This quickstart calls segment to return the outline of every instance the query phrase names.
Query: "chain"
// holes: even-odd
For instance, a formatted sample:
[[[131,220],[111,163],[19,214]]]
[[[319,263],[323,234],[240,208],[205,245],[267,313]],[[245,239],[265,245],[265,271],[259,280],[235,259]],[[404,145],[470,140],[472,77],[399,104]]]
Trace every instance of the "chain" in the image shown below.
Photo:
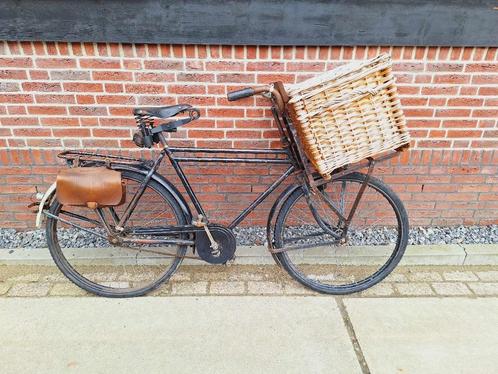
[[[144,252],[158,254],[163,255],[166,257],[184,258],[198,260],[203,260],[203,259],[197,256],[181,255],[175,254],[177,253],[167,252],[157,251],[150,249],[137,248],[127,245],[121,243],[119,246],[125,248],[131,249],[135,251],[142,251]]]

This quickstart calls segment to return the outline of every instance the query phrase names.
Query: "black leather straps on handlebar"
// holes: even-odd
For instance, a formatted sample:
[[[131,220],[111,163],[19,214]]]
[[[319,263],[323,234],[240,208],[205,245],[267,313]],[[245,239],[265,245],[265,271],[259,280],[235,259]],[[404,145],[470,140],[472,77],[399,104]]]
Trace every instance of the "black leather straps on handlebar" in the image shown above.
[[[234,91],[227,94],[228,101],[235,101],[244,98],[252,96],[256,93],[255,92],[253,88],[245,88],[245,89]]]

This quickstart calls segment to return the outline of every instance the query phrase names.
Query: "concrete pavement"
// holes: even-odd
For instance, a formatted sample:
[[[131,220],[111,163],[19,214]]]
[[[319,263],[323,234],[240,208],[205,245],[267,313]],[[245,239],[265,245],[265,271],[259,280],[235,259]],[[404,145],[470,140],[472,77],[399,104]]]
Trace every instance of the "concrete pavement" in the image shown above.
[[[1,373],[41,373],[74,372],[88,373],[246,373],[362,373],[334,298],[310,298],[296,297],[274,298],[261,297],[167,298],[148,298],[122,300],[95,298],[80,298],[2,299],[0,303]]]
[[[463,298],[425,298],[407,299],[392,298],[388,299],[346,299],[344,302],[366,361],[372,373],[481,373],[498,373],[498,298],[479,298],[475,299]]]
[[[476,263],[495,258],[497,251],[482,247],[465,249],[463,260],[456,248],[441,250],[432,265],[420,265],[421,252],[412,252],[417,261],[406,261],[381,283],[367,291],[342,298],[316,294],[296,283],[279,267],[254,260],[254,253],[234,266],[183,265],[170,281],[147,297],[121,300],[93,297],[70,283],[50,261],[22,263],[11,257],[0,265],[0,373],[64,373],[68,372],[97,373],[304,373],[498,373],[498,266],[492,261],[487,265],[469,265],[469,259]],[[104,275],[119,279],[119,272]]]
[[[0,356],[2,373],[117,373],[404,373],[496,373],[498,366],[498,298],[343,298],[304,296],[297,297],[229,296],[188,297],[149,297],[122,300],[95,298],[0,298]]]
[[[498,244],[439,244],[435,245],[408,245],[402,260],[401,265],[498,265]],[[53,261],[47,248],[0,248],[0,265],[28,264],[35,265],[52,265]],[[382,252],[382,247],[356,246],[358,247],[343,247],[344,253],[338,250],[335,256],[342,265],[346,260],[351,263],[378,263],[385,260],[387,252]],[[244,265],[268,265],[274,264],[274,260],[265,246],[237,246],[235,264]],[[78,261],[83,264],[87,258],[93,266],[96,262],[99,257],[103,261],[112,254],[114,263],[121,253],[114,248],[78,248],[73,251],[78,253]],[[317,263],[324,259],[323,249],[306,250],[306,256],[314,258]],[[182,265],[204,265],[205,263],[196,260],[184,259]],[[327,256],[329,260],[334,257],[327,249]],[[66,255],[71,255],[70,251],[66,249]]]

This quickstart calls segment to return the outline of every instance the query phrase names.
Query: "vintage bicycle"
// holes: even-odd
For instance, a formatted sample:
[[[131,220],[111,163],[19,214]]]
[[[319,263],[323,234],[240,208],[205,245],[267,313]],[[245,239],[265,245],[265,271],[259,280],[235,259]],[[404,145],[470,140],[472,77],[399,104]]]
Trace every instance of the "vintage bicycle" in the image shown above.
[[[169,146],[166,134],[199,118],[199,110],[186,104],[163,107],[133,109],[138,128],[133,141],[140,147],[149,148],[158,144],[161,152],[152,160],[78,151],[65,151],[58,155],[72,167],[101,167],[120,172],[127,198],[123,205],[92,207],[63,205],[57,198],[55,183],[40,202],[38,222],[45,215],[48,246],[55,263],[68,279],[89,292],[106,297],[128,297],[142,295],[158,287],[172,276],[184,258],[195,258],[211,264],[229,264],[236,256],[236,240],[233,230],[278,187],[292,176],[294,181],[281,192],[268,214],[266,230],[268,249],[276,263],[303,285],[319,292],[331,294],[346,294],[367,289],[384,279],[399,263],[407,245],[409,227],[407,213],[398,196],[382,181],[372,176],[376,163],[398,155],[399,149],[349,165],[338,168],[325,177],[316,172],[305,153],[301,137],[287,109],[288,96],[280,81],[270,85],[251,87],[228,93],[228,100],[232,101],[260,94],[270,100],[272,113],[281,138],[282,149],[216,149]],[[227,226],[211,222],[181,166],[185,163],[212,163],[265,164],[287,165],[286,170]],[[187,199],[173,183],[158,173],[158,168],[166,157],[186,192]],[[75,245],[79,237],[83,244]],[[156,122],[170,119],[165,124]],[[366,167],[366,173],[357,172]]]

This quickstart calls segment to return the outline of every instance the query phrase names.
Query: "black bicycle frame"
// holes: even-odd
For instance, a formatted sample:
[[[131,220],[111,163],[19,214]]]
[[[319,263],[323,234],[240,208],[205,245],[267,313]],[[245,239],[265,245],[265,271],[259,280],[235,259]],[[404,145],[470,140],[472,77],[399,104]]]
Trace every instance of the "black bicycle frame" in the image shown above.
[[[395,156],[397,152],[374,159],[370,158],[367,164],[361,163],[338,170],[328,179],[323,178],[315,173],[303,151],[303,146],[287,113],[280,113],[273,99],[272,113],[278,128],[283,148],[279,149],[219,149],[184,147],[169,147],[162,132],[157,133],[163,148],[157,158],[152,161],[138,160],[116,156],[104,156],[83,152],[76,152],[66,151],[58,156],[75,161],[78,166],[80,158],[96,156],[105,158],[105,163],[109,166],[113,163],[136,164],[147,169],[147,174],[120,218],[114,213],[113,217],[117,231],[122,231],[151,179],[158,169],[163,159],[167,156],[186,191],[203,224],[208,224],[209,220],[207,215],[188,180],[180,164],[181,162],[208,163],[212,162],[227,163],[277,164],[290,166],[281,175],[228,225],[229,230],[235,228],[260,204],[279,186],[291,175],[297,173],[306,193],[308,204],[319,225],[326,232],[338,239],[346,234],[349,225],[364,191],[374,167],[375,162],[382,161]],[[328,197],[320,192],[321,187],[335,179],[364,167],[368,167],[368,173],[357,195],[349,215],[345,217]],[[332,231],[315,213],[315,208],[309,197],[311,190],[317,192],[324,201],[339,218],[343,224],[341,234]],[[172,235],[193,232],[199,229],[199,221],[180,227],[139,228],[131,231],[136,234],[143,234]],[[184,244],[188,241],[177,239],[161,240],[159,242],[180,242]],[[211,156],[217,154],[222,156]],[[207,154],[208,156],[198,155]]]
[[[272,113],[278,127],[283,147],[282,149],[219,149],[184,147],[169,147],[162,132],[157,133],[163,148],[132,200],[127,207],[117,226],[122,229],[136,206],[140,197],[143,193],[149,180],[157,170],[164,156],[168,157],[198,214],[205,219],[204,223],[209,223],[208,217],[187,178],[180,164],[181,162],[210,163],[208,162],[228,163],[275,164],[282,164],[289,165],[288,169],[263,192],[228,225],[229,230],[237,226],[283,182],[291,175],[296,172],[305,170],[304,156],[296,142],[297,135],[293,131],[289,118],[284,114],[279,112],[273,99]],[[226,155],[221,157],[205,156],[197,156],[198,153],[207,154],[217,154]],[[191,154],[191,156],[178,156],[177,153],[186,154]],[[252,157],[240,157],[240,155],[252,155]],[[237,157],[229,157],[229,155],[237,155]]]
[[[117,228],[122,229],[138,202],[152,176],[158,169],[163,158],[167,156],[186,191],[197,213],[204,219],[203,223],[209,223],[208,216],[205,211],[190,184],[180,164],[181,162],[208,163],[212,162],[221,163],[281,164],[289,165],[288,169],[263,192],[228,225],[229,230],[235,228],[260,204],[293,173],[300,173],[302,182],[305,186],[306,192],[310,189],[318,190],[320,186],[343,175],[368,166],[368,175],[361,188],[355,200],[353,208],[348,217],[344,217],[328,199],[320,193],[320,195],[344,224],[345,233],[363,193],[373,169],[375,159],[369,159],[367,165],[361,164],[339,171],[328,180],[316,175],[303,152],[303,146],[289,117],[286,113],[280,113],[273,102],[272,113],[280,134],[281,141],[283,145],[283,149],[220,149],[185,147],[169,147],[163,133],[158,133],[159,139],[163,147],[158,157],[151,166],[143,182],[128,205],[119,222]],[[395,156],[391,155],[383,156],[379,161]],[[313,205],[308,201],[311,210],[315,209]],[[213,154],[220,154],[224,156],[210,156]],[[253,155],[250,157],[240,157],[243,155]],[[198,156],[198,154],[207,154],[208,156]]]
[[[296,171],[296,169],[286,150],[236,149],[212,149],[183,147],[179,148],[165,146],[158,157],[155,161],[141,185],[128,205],[119,222],[118,226],[123,227],[136,206],[139,199],[145,190],[146,186],[152,175],[157,171],[164,156],[168,157],[175,171],[178,176],[198,214],[205,218],[205,223],[209,223],[208,217],[187,178],[179,162],[196,162],[204,163],[208,162],[229,163],[277,164],[284,164],[289,166],[285,172],[277,179],[246,208],[228,225],[228,228],[233,229],[239,224],[285,180]],[[267,156],[265,157],[212,157],[194,156],[198,153],[236,154],[240,155],[249,154]],[[195,155],[190,157],[180,156],[175,156],[179,153],[191,153]],[[285,158],[276,158],[279,156],[285,156]]]

